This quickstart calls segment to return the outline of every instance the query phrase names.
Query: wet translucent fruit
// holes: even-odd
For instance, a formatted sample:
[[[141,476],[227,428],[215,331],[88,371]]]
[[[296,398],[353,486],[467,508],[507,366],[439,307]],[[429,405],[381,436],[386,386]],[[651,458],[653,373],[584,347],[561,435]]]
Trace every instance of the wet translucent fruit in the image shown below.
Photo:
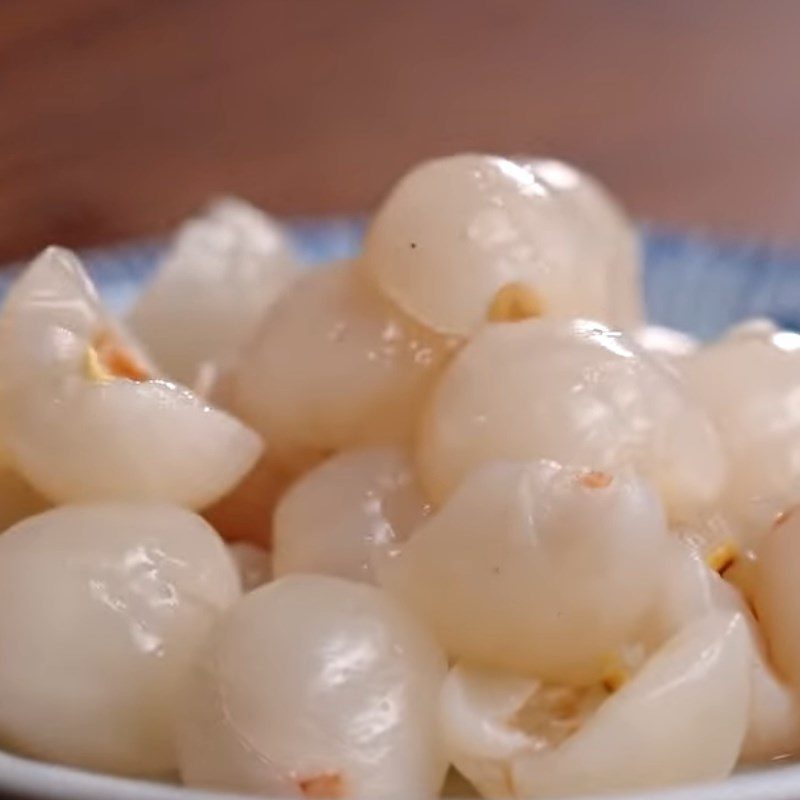
[[[567,690],[541,684],[535,680],[456,666],[449,675],[442,696],[441,714],[446,750],[454,764],[486,797],[549,797],[611,793],[722,778],[734,767],[744,735],[749,701],[748,636],[743,618],[735,613],[714,613],[694,622],[659,649],[630,681],[608,697],[597,690]]]
[[[19,470],[34,487],[53,501],[122,500],[161,501],[196,508],[209,504],[234,486],[255,462],[262,447],[258,436],[234,418],[210,406],[187,389],[152,377],[152,367],[104,310],[93,287],[76,258],[67,251],[52,247],[41,254],[11,288],[0,319],[0,433]]]
[[[192,387],[210,371],[224,369],[236,360],[241,348],[254,334],[267,308],[296,276],[297,266],[281,227],[259,210],[241,200],[225,199],[211,205],[206,213],[185,223],[177,233],[155,276],[147,286],[128,317],[131,328],[170,377]]]
[[[729,464],[729,476],[723,499],[723,509],[740,521],[747,541],[754,541],[769,528],[776,516],[800,500],[800,409],[796,400],[800,385],[800,334],[780,330],[766,320],[753,320],[731,329],[724,337],[681,362],[680,369],[695,397],[706,409],[718,427]]]
[[[410,321],[385,301],[358,276],[348,262],[317,270],[301,279],[272,306],[251,348],[244,355],[235,379],[232,407],[244,419],[262,433],[271,446],[274,457],[294,468],[303,468],[340,449],[362,445],[405,443],[411,436],[420,405],[455,344]]]
[[[412,466],[402,449],[392,447],[376,447],[344,451],[308,472],[284,494],[275,512],[273,545],[275,576],[293,572],[319,573],[372,582],[373,578],[373,558],[376,551],[406,539],[426,516],[428,507],[415,479]]]
[[[187,685],[178,739],[182,779],[187,785],[291,797],[428,797],[438,792],[447,765],[439,745],[435,722],[437,700],[447,666],[440,648],[405,611],[374,587],[322,576],[287,576],[250,593],[227,615],[212,637],[206,656]]]
[[[662,553],[670,543],[662,510],[652,490],[634,475],[602,473],[542,461],[530,463],[494,462],[471,474],[443,507],[394,552],[376,562],[379,582],[416,612],[434,631],[451,656],[482,664],[518,670],[555,681],[584,683],[601,675],[606,668],[609,654],[632,637],[653,600],[663,571]]]
[[[496,459],[549,459],[603,471],[614,471],[631,465],[649,479],[659,491],[671,517],[684,517],[714,504],[723,486],[725,465],[719,437],[704,410],[691,400],[677,376],[624,335],[596,323],[583,321],[530,320],[485,326],[458,354],[444,372],[425,407],[417,439],[417,459],[422,484],[434,500],[441,502],[475,466]]]
[[[200,517],[177,507],[145,504],[101,504],[58,508],[18,523],[0,536],[0,703],[0,738],[16,751],[40,759],[117,774],[160,775],[175,769],[176,762],[170,712],[175,694],[219,614],[240,596],[239,578],[221,539]]]
[[[468,335],[483,323],[496,295],[507,285],[522,285],[536,300],[537,313],[560,318],[583,317],[595,318],[625,328],[640,322],[639,259],[634,230],[609,195],[588,177],[560,162],[536,161],[522,164],[495,156],[463,154],[426,162],[414,168],[398,182],[376,213],[366,236],[361,267],[381,293],[419,322],[442,333]]]

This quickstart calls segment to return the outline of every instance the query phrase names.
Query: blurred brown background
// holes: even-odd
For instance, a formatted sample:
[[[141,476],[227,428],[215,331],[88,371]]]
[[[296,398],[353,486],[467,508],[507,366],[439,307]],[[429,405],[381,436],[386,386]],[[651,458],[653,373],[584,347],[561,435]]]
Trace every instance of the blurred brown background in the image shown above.
[[[0,0],[0,260],[21,256],[53,241],[77,247],[162,231],[214,194],[232,191],[284,213],[332,213],[367,209],[405,167],[426,156],[468,149],[557,155],[577,162],[604,178],[638,215],[674,224],[756,235],[778,243],[800,244],[800,2],[787,0],[301,0]]]

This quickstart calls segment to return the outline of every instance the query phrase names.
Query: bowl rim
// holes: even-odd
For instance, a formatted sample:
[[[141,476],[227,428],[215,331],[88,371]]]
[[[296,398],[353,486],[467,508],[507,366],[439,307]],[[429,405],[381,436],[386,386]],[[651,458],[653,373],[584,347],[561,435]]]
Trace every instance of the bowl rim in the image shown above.
[[[0,791],[23,800],[244,800],[255,795],[250,795],[186,787],[142,779],[120,777],[89,772],[71,767],[33,761],[23,757],[0,752]],[[687,784],[664,789],[597,795],[583,795],[570,800],[710,800],[797,800],[800,795],[800,762],[788,762],[738,773],[719,781]]]

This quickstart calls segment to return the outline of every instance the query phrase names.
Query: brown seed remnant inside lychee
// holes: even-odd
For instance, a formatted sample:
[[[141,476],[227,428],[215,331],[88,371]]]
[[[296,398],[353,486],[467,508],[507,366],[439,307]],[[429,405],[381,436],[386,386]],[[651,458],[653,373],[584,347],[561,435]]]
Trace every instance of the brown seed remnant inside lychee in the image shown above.
[[[108,383],[114,380],[114,376],[106,370],[105,366],[101,362],[97,352],[94,347],[88,346],[85,353],[84,362],[84,367],[85,377],[93,383],[99,384]]]
[[[343,797],[344,791],[344,782],[340,773],[322,773],[311,777],[298,781],[298,786],[306,798],[314,798],[320,800],[332,800]]]
[[[610,694],[616,691],[629,681],[630,677],[629,673],[624,669],[620,667],[613,667],[605,671],[602,677],[602,685]]]
[[[706,562],[710,568],[720,574],[722,574],[734,564],[739,555],[739,549],[737,544],[733,541],[729,540],[712,549],[706,558]]]
[[[613,479],[611,475],[605,472],[592,470],[581,476],[580,481],[583,486],[590,489],[599,489],[608,487],[611,483]]]
[[[607,656],[605,660],[606,663],[601,676],[601,683],[604,689],[609,693],[613,693],[620,688],[630,680],[631,674],[629,670],[620,657],[619,653],[612,653]]]
[[[109,375],[114,378],[123,378],[135,381],[144,381],[150,377],[150,373],[136,356],[113,332],[103,330],[94,340],[92,346],[96,354],[98,362]]]
[[[544,303],[537,291],[523,283],[513,282],[502,286],[495,295],[490,304],[486,319],[490,322],[515,322],[542,316],[544,312]]]

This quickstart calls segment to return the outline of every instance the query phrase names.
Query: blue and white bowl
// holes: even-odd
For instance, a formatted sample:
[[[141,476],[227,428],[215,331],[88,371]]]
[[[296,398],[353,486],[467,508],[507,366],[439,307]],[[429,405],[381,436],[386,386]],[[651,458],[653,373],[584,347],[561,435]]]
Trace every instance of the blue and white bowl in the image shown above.
[[[753,316],[767,316],[784,327],[800,330],[800,253],[780,252],[758,244],[670,232],[646,225],[642,228],[646,265],[644,280],[648,321],[682,330],[705,340],[716,336],[734,322]],[[69,768],[35,762],[0,752],[0,800],[194,800],[234,800],[241,795],[206,792],[169,785],[92,774]],[[723,782],[623,796],[629,800],[800,800],[800,764],[787,763],[738,774]],[[85,259],[91,273],[107,302],[114,310],[126,309],[155,267],[164,243],[145,242],[86,252]],[[297,220],[289,225],[301,254],[311,263],[345,257],[357,252],[363,232],[363,218],[341,218],[322,220]],[[0,272],[0,295],[18,271],[19,266]]]

